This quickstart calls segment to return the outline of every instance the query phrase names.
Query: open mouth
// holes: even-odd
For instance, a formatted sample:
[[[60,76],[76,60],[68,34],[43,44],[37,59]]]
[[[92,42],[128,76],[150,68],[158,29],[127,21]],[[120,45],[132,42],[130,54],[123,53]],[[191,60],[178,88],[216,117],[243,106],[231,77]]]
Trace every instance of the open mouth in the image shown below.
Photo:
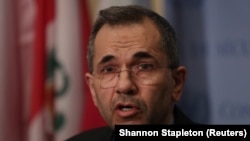
[[[137,106],[133,104],[124,104],[120,103],[118,104],[117,104],[115,112],[118,116],[122,118],[126,118],[134,116],[139,112],[139,110],[138,106]]]
[[[129,105],[126,106],[122,105],[121,105],[117,108],[120,110],[125,111],[129,111],[133,109],[133,107]]]

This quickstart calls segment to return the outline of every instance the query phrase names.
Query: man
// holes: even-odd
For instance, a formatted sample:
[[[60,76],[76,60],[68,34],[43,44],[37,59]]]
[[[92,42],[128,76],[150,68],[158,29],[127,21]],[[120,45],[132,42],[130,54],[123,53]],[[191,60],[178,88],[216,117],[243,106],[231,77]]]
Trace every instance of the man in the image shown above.
[[[176,39],[174,30],[171,26],[165,19],[154,12],[139,6],[121,6],[111,7],[100,11],[98,18],[93,27],[89,42],[88,53],[88,62],[90,72],[86,74],[86,80],[91,92],[94,103],[107,123],[108,127],[103,127],[82,133],[70,138],[68,141],[78,141],[82,140],[99,141],[111,141],[114,125],[154,124],[194,124],[190,119],[183,114],[176,104],[180,99],[182,94],[185,80],[187,72],[185,67],[179,65],[178,51],[176,45]]]

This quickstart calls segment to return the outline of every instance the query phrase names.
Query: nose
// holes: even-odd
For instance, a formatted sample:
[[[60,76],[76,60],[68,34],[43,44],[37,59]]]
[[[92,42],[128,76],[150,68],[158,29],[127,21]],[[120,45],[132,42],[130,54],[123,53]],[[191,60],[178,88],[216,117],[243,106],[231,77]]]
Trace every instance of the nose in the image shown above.
[[[130,73],[132,73],[128,70],[125,70],[121,71],[118,75],[119,78],[115,89],[116,89],[116,93],[121,94],[132,95],[137,93],[137,91],[138,91],[136,86],[134,82],[131,77]]]

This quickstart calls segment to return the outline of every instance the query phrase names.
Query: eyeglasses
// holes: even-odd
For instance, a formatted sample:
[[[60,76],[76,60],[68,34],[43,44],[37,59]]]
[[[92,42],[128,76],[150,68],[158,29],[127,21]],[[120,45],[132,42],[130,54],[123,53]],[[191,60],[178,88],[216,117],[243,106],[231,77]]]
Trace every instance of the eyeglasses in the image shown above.
[[[122,72],[128,71],[129,73],[130,79],[134,82],[144,85],[153,85],[163,76],[159,74],[162,69],[166,69],[170,68],[171,70],[171,67],[167,67],[157,66],[154,64],[146,63],[142,63],[132,67],[130,70],[121,70],[120,68],[111,66],[102,67],[98,69],[97,69],[96,73],[92,74],[94,75],[101,80],[100,82],[100,86],[103,88],[109,88],[114,87],[117,85],[120,75],[121,71]]]

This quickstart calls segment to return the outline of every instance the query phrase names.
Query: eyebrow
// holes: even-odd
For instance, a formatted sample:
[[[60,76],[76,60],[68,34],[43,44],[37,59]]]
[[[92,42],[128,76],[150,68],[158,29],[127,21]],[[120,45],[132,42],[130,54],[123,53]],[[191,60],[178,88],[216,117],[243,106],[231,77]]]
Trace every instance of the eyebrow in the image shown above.
[[[134,58],[138,59],[145,58],[153,58],[153,56],[146,52],[138,52],[134,54],[133,57]]]
[[[143,52],[142,51],[135,53],[133,56],[133,58],[137,59],[148,58],[153,58],[153,56],[146,52]],[[111,55],[108,55],[104,56],[98,64],[103,64],[112,60],[115,59],[115,56]]]
[[[111,55],[107,55],[103,57],[99,63],[99,64],[103,64],[110,61],[111,60],[115,58],[115,56]]]

